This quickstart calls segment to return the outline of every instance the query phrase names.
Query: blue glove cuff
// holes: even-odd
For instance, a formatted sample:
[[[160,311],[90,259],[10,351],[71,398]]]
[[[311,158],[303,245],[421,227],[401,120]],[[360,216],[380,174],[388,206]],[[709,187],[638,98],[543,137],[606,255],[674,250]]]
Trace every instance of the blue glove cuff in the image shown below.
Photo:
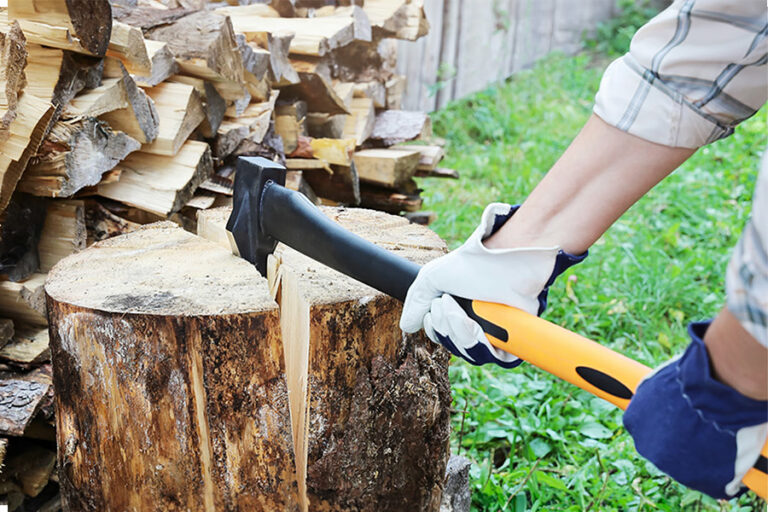
[[[726,487],[735,477],[735,462],[738,456],[737,434],[740,430],[765,423],[768,419],[768,402],[749,399],[713,377],[706,347],[702,339],[710,322],[690,323],[688,331],[692,341],[683,355],[656,370],[640,384],[623,418],[626,429],[633,437],[637,451],[663,471],[682,483],[718,499],[729,499],[735,496],[726,492]]]
[[[768,422],[768,402],[755,400],[747,397],[725,384],[715,379],[712,373],[709,356],[703,338],[711,322],[695,322],[688,325],[688,333],[692,342],[677,363],[677,379],[682,395],[703,419],[713,424],[717,428],[734,436],[739,428]]]

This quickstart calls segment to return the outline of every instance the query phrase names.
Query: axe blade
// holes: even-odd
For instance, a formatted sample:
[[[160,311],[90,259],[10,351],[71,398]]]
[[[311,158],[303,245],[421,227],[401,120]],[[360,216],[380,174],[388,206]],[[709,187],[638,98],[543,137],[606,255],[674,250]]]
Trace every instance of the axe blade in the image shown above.
[[[270,181],[280,185],[285,185],[286,170],[284,166],[262,157],[241,157],[237,159],[233,199],[233,210],[226,226],[229,236],[233,239],[240,256],[255,265],[261,274],[267,276],[267,258],[274,250],[278,241],[264,229],[261,221],[262,201],[266,184]]]

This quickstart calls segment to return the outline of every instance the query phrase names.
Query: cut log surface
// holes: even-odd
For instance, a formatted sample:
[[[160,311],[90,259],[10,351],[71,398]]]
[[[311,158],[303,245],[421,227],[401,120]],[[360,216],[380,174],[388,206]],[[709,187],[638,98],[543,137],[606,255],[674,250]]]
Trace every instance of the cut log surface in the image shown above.
[[[362,180],[392,188],[396,188],[415,174],[421,155],[420,151],[405,148],[391,149],[369,149],[356,152],[353,157],[359,177]]]
[[[60,262],[51,273],[46,287],[52,318],[51,344],[56,392],[59,474],[64,510],[102,511],[183,510],[298,511],[298,501],[277,306],[269,295],[266,282],[253,266],[212,242],[196,237],[167,222],[153,225],[97,244]]]
[[[270,286],[281,304],[281,322],[296,456],[300,486],[305,474],[308,510],[323,511],[375,510],[380,511],[437,511],[448,450],[450,389],[447,377],[447,353],[420,335],[403,335],[398,326],[401,304],[396,300],[344,276],[280,244],[270,262]],[[406,219],[361,209],[323,208],[324,213],[347,229],[401,256],[423,263],[445,252],[445,245],[434,233],[423,227],[410,224]],[[200,217],[208,216],[207,233],[229,248],[224,227],[229,212],[223,208],[200,212]]]

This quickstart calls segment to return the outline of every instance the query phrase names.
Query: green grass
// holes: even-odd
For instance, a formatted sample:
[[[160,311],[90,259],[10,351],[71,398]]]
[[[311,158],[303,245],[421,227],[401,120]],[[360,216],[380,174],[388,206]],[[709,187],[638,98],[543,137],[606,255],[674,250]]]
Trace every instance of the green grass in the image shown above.
[[[724,302],[723,275],[731,251],[747,218],[761,150],[766,146],[766,109],[739,127],[735,135],[703,149],[628,211],[592,248],[589,259],[559,279],[550,293],[550,305],[544,317],[653,367],[686,347],[686,322],[712,317]],[[454,398],[452,450],[472,459],[473,511],[687,510],[756,510],[764,506],[752,495],[722,504],[673,482],[636,454],[631,438],[622,430],[620,410],[527,364],[513,371],[490,366],[474,367],[454,358],[450,371]],[[586,55],[567,57],[554,55],[505,84],[490,88],[433,114],[435,132],[448,140],[445,166],[460,170],[460,181],[424,179],[425,207],[440,215],[432,227],[455,249],[473,230],[485,205],[491,201],[521,202],[588,119],[605,62]]]

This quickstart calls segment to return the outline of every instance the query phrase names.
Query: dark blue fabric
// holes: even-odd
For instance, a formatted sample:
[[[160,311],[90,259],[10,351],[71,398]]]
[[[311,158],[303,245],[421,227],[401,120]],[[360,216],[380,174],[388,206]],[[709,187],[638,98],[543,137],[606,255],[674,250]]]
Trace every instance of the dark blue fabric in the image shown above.
[[[506,369],[514,368],[520,365],[523,361],[519,359],[512,362],[505,362],[496,358],[490,350],[485,346],[479,343],[468,349],[466,351],[473,360],[466,359],[459,351],[450,338],[435,331],[439,343],[449,350],[452,354],[465,360],[470,363],[478,366],[489,363],[494,363]]]
[[[709,358],[702,338],[710,322],[690,323],[688,331],[692,341],[680,359],[660,370],[654,375],[640,384],[624,415],[624,425],[633,438],[638,452],[667,474],[687,486],[705,493],[717,499],[732,498],[725,493],[725,487],[734,477],[734,465],[736,458],[736,434],[741,428],[768,422],[768,402],[747,398],[728,386],[714,379],[711,373]]]
[[[455,355],[464,359],[472,364],[479,365],[494,363],[505,368],[513,368],[519,366],[523,361],[519,359],[511,363],[504,362],[496,358],[487,347],[478,343],[465,351],[475,360],[471,361],[463,357],[449,337],[436,332],[439,342]],[[540,316],[546,307],[548,290],[558,276],[570,267],[584,260],[587,256],[588,252],[575,256],[560,250],[557,255],[553,271],[544,288],[538,296],[539,307],[536,315]],[[521,205],[512,205],[508,213],[501,215],[496,215],[491,231],[491,235],[503,226],[519,209]]]

